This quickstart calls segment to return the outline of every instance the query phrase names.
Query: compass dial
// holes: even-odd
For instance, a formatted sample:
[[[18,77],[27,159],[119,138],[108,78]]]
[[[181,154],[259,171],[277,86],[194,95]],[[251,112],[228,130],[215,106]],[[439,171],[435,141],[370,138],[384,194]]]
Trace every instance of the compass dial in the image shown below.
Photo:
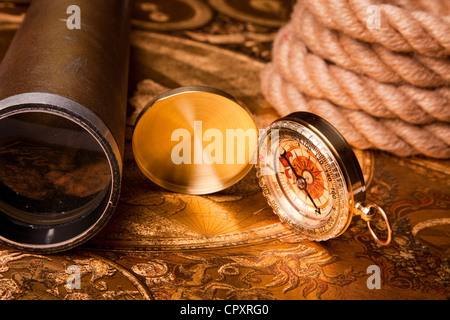
[[[260,184],[269,203],[277,214],[292,227],[307,238],[314,240],[326,240],[334,237],[343,232],[351,219],[351,210],[349,210],[349,202],[351,195],[347,187],[346,178],[330,145],[319,133],[298,122],[283,119],[275,122],[268,128],[260,140],[258,160],[258,173]]]
[[[325,170],[312,152],[308,151],[305,146],[294,140],[289,139],[280,142],[280,146],[278,150],[278,161],[277,175],[278,183],[282,186],[286,196],[297,209],[304,209],[304,214],[315,220],[323,220],[323,218],[330,210],[329,206],[333,203],[330,200],[330,183],[326,176]]]

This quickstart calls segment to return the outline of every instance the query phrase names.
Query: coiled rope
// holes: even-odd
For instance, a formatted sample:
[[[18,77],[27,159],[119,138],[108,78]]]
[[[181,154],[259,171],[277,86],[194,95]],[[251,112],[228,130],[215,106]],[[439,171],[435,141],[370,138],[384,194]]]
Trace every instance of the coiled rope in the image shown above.
[[[450,5],[443,1],[417,1],[399,0],[395,5],[365,0],[299,0],[295,7],[290,22],[279,31],[273,46],[273,61],[266,66],[261,75],[263,95],[283,115],[295,111],[303,110],[316,113],[330,121],[354,147],[362,149],[375,148],[391,152],[400,156],[421,154],[437,158],[450,158],[450,14]],[[380,22],[379,28],[369,28],[367,22],[369,18],[368,7],[374,5],[379,8]]]

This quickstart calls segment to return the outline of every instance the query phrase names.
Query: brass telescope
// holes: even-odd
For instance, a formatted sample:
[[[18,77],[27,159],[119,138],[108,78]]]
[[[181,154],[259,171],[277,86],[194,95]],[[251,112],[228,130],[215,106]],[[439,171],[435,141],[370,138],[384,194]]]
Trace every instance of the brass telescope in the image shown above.
[[[127,95],[129,52],[130,12],[129,0],[35,0],[30,5],[25,19],[16,34],[0,66],[0,243],[22,250],[46,253],[66,250],[87,241],[103,227],[111,216],[118,202],[121,182]],[[68,28],[68,7],[76,5],[79,9],[80,28]]]

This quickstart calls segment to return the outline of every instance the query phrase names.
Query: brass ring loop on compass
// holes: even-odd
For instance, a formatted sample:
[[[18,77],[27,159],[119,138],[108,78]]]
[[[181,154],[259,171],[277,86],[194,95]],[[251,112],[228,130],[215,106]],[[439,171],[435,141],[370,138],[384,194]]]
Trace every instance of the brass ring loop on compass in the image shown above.
[[[389,244],[391,240],[392,236],[392,230],[387,216],[385,212],[381,207],[377,205],[372,203],[365,205],[359,203],[356,207],[357,211],[361,216],[361,218],[367,222],[367,225],[370,232],[375,241],[381,245],[385,246]],[[382,216],[386,225],[387,229],[387,237],[385,241],[381,240],[373,230],[371,225],[371,221],[372,221],[377,212]]]

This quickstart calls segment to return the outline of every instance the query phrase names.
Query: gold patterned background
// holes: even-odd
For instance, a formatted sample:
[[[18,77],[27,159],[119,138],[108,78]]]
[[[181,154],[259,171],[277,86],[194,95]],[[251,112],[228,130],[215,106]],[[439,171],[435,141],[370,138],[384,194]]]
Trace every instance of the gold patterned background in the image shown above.
[[[131,134],[134,122],[140,110],[156,95],[170,89],[186,85],[208,85],[228,92],[244,102],[254,115],[258,127],[265,127],[279,116],[264,99],[259,88],[259,72],[270,59],[271,44],[279,27],[288,20],[293,1],[271,0],[158,0],[134,0],[133,7],[128,117],[123,187],[119,206],[110,223],[94,238],[80,247],[63,253],[48,255],[27,254],[0,246],[0,299],[129,299],[374,299],[450,299],[450,160],[430,160],[423,157],[399,158],[383,152],[355,150],[362,167],[368,190],[368,198],[386,209],[393,229],[393,242],[384,248],[373,241],[364,221],[356,217],[346,232],[338,238],[319,243],[302,240],[277,219],[261,194],[253,169],[242,181],[223,191],[205,196],[182,195],[164,190],[146,179],[136,166],[131,150]],[[0,55],[4,53],[23,17],[28,1],[5,2],[0,2]],[[67,284],[69,265],[78,265],[81,272],[81,289],[70,289]],[[381,273],[381,289],[371,289],[367,287],[369,265],[379,266]],[[381,221],[376,224],[382,232],[383,225]]]

